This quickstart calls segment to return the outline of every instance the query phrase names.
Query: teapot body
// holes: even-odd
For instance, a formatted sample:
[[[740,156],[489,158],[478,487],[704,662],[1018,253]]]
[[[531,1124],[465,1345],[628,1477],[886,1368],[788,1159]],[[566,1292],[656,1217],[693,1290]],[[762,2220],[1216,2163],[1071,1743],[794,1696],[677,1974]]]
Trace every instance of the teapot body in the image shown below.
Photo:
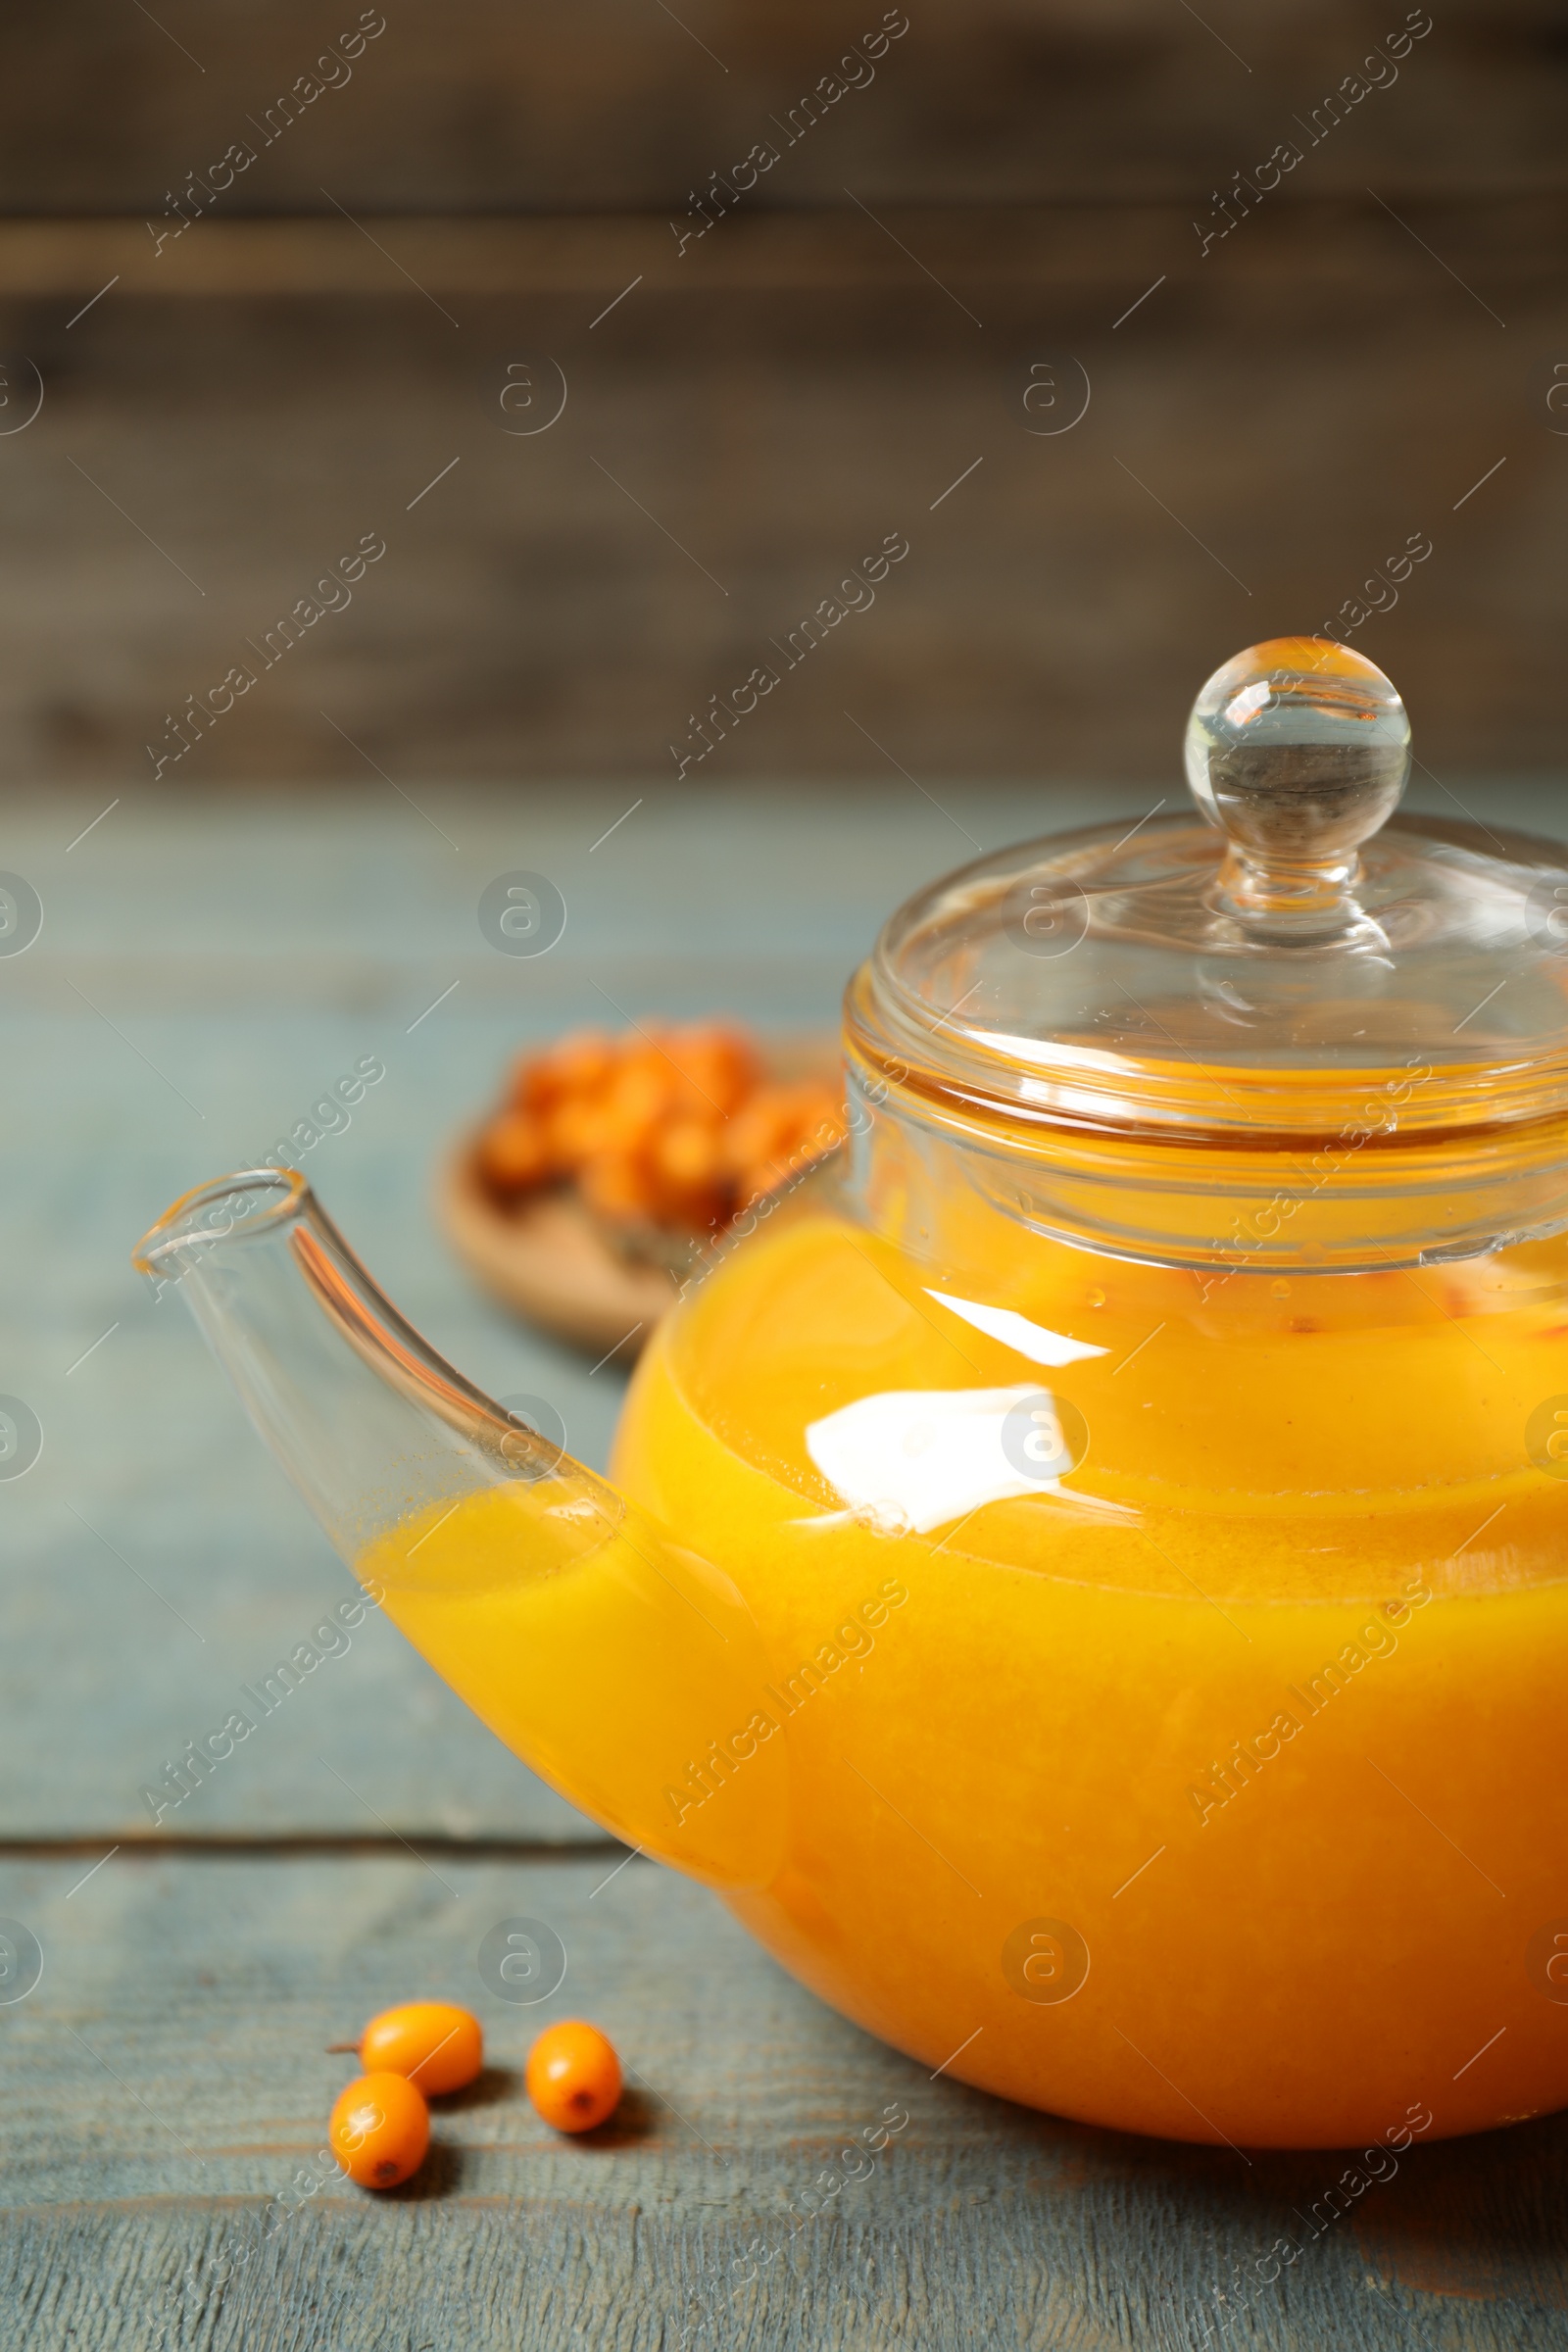
[[[766,1669],[757,1700],[736,1723],[693,1715],[690,1773],[663,1792],[672,1816],[741,1805],[748,1777],[787,1762],[784,1836],[772,1876],[726,1897],[775,1955],[835,2006],[928,2065],[1008,2097],[1100,2125],[1234,2144],[1341,2145],[1485,2128],[1568,2103],[1568,1244],[1559,1236],[1443,1266],[1282,1273],[1236,1250],[1222,1272],[1115,1254],[1037,1231],[982,1154],[875,1103],[858,1119],[854,1172],[802,1184],[684,1298],[638,1367],[613,1465],[626,1491],[732,1579],[758,1627]]]
[[[295,1171],[250,1170],[186,1195],[142,1241],[135,1263],[181,1290],[258,1428],[363,1584],[498,1736],[628,1844],[707,1880],[782,1961],[840,2009],[942,2074],[1088,2123],[1230,2145],[1392,2146],[1513,2122],[1568,2102],[1568,868],[1554,846],[1432,822],[1385,824],[1409,769],[1409,725],[1392,682],[1343,646],[1291,638],[1249,649],[1206,682],[1190,717],[1185,758],[1201,821],[1157,816],[1022,845],[939,881],[893,915],[848,994],[848,1144],[753,1203],[699,1268],[637,1369],[609,1486],[441,1360],[383,1295]]]

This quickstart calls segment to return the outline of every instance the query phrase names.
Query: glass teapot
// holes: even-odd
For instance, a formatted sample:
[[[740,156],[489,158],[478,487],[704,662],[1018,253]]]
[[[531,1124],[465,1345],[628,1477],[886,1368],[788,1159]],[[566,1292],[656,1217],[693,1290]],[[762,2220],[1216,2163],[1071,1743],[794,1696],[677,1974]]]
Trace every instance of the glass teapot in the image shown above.
[[[1568,2104],[1568,856],[1522,837],[1392,816],[1409,767],[1404,707],[1378,668],[1327,640],[1281,639],[1237,656],[1201,691],[1185,746],[1197,814],[1072,832],[980,860],[900,909],[849,988],[845,1029],[849,1143],[759,1203],[698,1271],[637,1368],[609,1484],[561,1453],[435,1356],[372,1282],[295,1172],[244,1172],[186,1196],[140,1245],[136,1264],[180,1286],[254,1420],[357,1577],[485,1722],[566,1796],[632,1845],[710,1883],[771,1952],[829,2002],[934,2070],[1069,2118],[1191,2140],[1301,2147],[1469,2132]]]

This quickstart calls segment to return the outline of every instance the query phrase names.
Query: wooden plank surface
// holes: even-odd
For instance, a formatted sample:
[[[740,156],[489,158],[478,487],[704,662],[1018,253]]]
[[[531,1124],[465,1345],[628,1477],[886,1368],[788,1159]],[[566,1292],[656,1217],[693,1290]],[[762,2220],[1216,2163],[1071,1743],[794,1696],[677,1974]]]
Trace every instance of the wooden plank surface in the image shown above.
[[[760,209],[729,220],[711,245],[682,251],[655,213],[458,217],[405,212],[375,217],[381,251],[339,213],[215,217],[171,267],[135,219],[120,214],[0,218],[0,296],[83,299],[116,274],[114,313],[130,296],[181,304],[200,297],[389,295],[400,263],[419,281],[449,297],[596,295],[583,319],[635,275],[642,297],[629,316],[642,318],[651,297],[844,290],[912,294],[920,267],[878,224],[886,217],[946,278],[1007,306],[1025,292],[1103,298],[1137,275],[1150,257],[1167,262],[1186,294],[1247,299],[1257,320],[1312,304],[1397,290],[1415,313],[1448,317],[1451,297],[1411,268],[1385,212],[1364,187],[1296,195],[1250,219],[1248,234],[1217,248],[1225,269],[1203,270],[1189,201],[944,206],[930,201],[880,205],[876,220],[849,205]],[[1530,302],[1550,280],[1568,203],[1568,192],[1548,185],[1465,196],[1438,187],[1403,197],[1400,212],[1435,232],[1467,277],[1481,278],[1501,297]]]
[[[364,1053],[387,1070],[307,1165],[353,1239],[433,1341],[493,1390],[554,1396],[580,1450],[602,1460],[615,1401],[607,1382],[476,1301],[434,1239],[424,1194],[431,1157],[519,1041],[585,1018],[732,1008],[796,1029],[831,1020],[841,980],[891,904],[959,855],[1085,816],[1095,796],[974,787],[949,814],[904,779],[875,794],[659,795],[602,843],[632,788],[579,785],[551,795],[327,798],[209,812],[147,794],[106,814],[54,798],[8,814],[4,861],[39,890],[46,928],[26,955],[0,960],[7,1110],[0,1146],[0,1386],[36,1401],[47,1443],[32,1473],[0,1486],[0,1911],[38,1937],[45,1973],[25,2000],[0,2006],[0,2309],[27,2352],[287,2346],[290,2352],[463,2352],[592,2342],[668,2352],[689,2323],[703,2344],[815,2349],[1259,2345],[1269,2352],[1556,2352],[1568,2308],[1568,2120],[1417,2152],[1331,2230],[1301,2224],[1344,2160],[1182,2150],[1034,2116],[952,2084],[872,2042],[789,1983],[702,1889],[620,1856],[483,1734],[388,1628],[368,1623],[246,1754],[138,1846],[137,1785],[344,1590],[340,1571],[244,1425],[178,1308],[154,1306],[127,1271],[127,1245],[176,1189],[254,1155]],[[417,2186],[376,2203],[320,2176],[321,2125],[344,2067],[322,2051],[386,2001],[423,1992],[469,2000],[485,2018],[498,2072],[438,2122],[439,2153]],[[601,2018],[639,2074],[622,2125],[589,2147],[555,2141],[520,2099],[515,2071],[536,2024],[575,2010]],[[485,881],[521,860],[557,879],[571,912],[559,950],[522,967],[486,950],[473,913]],[[567,1946],[566,1983],[537,2013],[496,1999],[476,1971],[482,1934],[517,1915],[547,1919]],[[1483,796],[1491,819],[1562,830],[1561,786],[1511,782]],[[850,2183],[838,2151],[891,2105],[910,2118],[869,2178]],[[1132,819],[1174,785],[1168,770],[1116,802]],[[1267,2250],[1287,2233],[1302,2250],[1275,2280]],[[1426,779],[1413,800],[1454,813]]]
[[[45,2352],[83,2342],[120,2352],[164,2339],[179,2347],[333,2346],[334,2352],[672,2347],[689,2321],[709,2346],[869,2347],[1250,2345],[1288,2352],[1556,2352],[1568,2308],[1568,2122],[1561,2118],[1421,2151],[1315,2240],[1302,2217],[1345,2166],[1334,2154],[1239,2156],[1125,2138],[1024,2112],[947,2082],[864,2037],[784,1979],[707,1894],[640,1861],[604,1886],[614,1856],[482,1864],[458,1858],[117,1859],[80,1886],[81,1857],[0,1862],[0,1908],[30,1923],[46,1953],[36,1992],[0,2015],[8,2140],[0,2244],[15,2341]],[[377,2201],[321,2176],[322,2123],[350,2062],[321,2052],[386,2000],[422,1991],[469,2000],[484,2018],[495,2071],[438,2115],[438,2153],[416,2184]],[[599,2018],[637,2073],[622,2123],[577,2144],[557,2140],[522,2099],[516,2070],[539,2024],[572,2012]],[[486,1928],[516,1915],[546,1919],[567,1946],[562,1992],[534,2010],[505,2005],[480,1983],[473,1954]],[[909,2119],[878,2159],[846,2167],[839,2151],[891,2110]],[[1277,2282],[1258,2283],[1269,2246],[1288,2233],[1301,2252]]]
[[[441,237],[466,289],[429,288],[458,329],[350,227],[355,291],[108,297],[67,324],[120,265],[109,251],[67,291],[10,298],[0,316],[19,401],[32,362],[45,387],[36,421],[0,442],[0,482],[15,558],[0,591],[10,661],[0,681],[0,764],[103,795],[141,789],[173,748],[168,717],[204,699],[364,532],[384,537],[386,556],[201,739],[164,778],[185,790],[288,779],[466,778],[674,781],[695,714],[728,694],[891,532],[911,550],[876,593],[692,772],[710,788],[795,776],[876,779],[898,763],[943,794],[974,774],[1114,778],[1161,767],[1199,678],[1250,638],[1323,623],[1412,532],[1434,543],[1394,608],[1357,637],[1406,690],[1438,774],[1549,765],[1561,737],[1552,682],[1565,607],[1555,520],[1568,490],[1557,413],[1559,205],[1544,243],[1483,205],[1415,209],[1410,225],[1506,323],[1506,331],[1367,198],[1325,216],[1261,215],[1200,266],[1177,213],[1054,235],[1053,222],[898,227],[961,308],[860,217],[833,226],[829,282],[768,283],[809,265],[804,230],[744,227],[680,288],[642,285],[594,324],[644,265],[607,253],[583,287],[483,286],[487,247]],[[1037,433],[1039,367],[1066,400],[1093,397],[1071,430]],[[522,368],[540,419],[561,394],[556,422],[524,434],[500,400]],[[551,267],[590,271],[563,237]]]
[[[1241,642],[1323,622],[1414,532],[1435,552],[1357,640],[1401,682],[1438,774],[1549,765],[1561,731],[1551,683],[1565,608],[1555,521],[1568,488],[1555,410],[1562,206],[1417,205],[1401,214],[1463,285],[1362,194],[1354,204],[1259,215],[1200,265],[1183,212],[1034,219],[898,217],[896,234],[943,282],[935,285],[868,220],[736,223],[680,284],[646,267],[648,233],[386,227],[387,259],[341,221],[214,230],[188,295],[114,291],[68,322],[122,268],[115,240],[63,264],[19,235],[18,290],[0,305],[15,403],[42,377],[36,421],[0,441],[0,484],[15,560],[0,590],[10,661],[0,681],[0,765],[109,797],[150,783],[173,714],[210,692],[367,531],[388,547],[352,592],[163,776],[183,790],[289,779],[442,778],[674,780],[694,715],[733,690],[891,532],[910,546],[878,592],[692,771],[710,788],[802,776],[876,779],[898,763],[940,792],[987,774],[1113,779],[1162,765],[1197,681]],[[1066,418],[1088,376],[1090,407],[1066,432],[1037,432],[1042,368]],[[524,370],[532,413],[502,409],[511,368]]]
[[[666,210],[769,138],[783,151],[761,184],[763,203],[839,203],[857,166],[867,197],[962,203],[1201,195],[1261,158],[1413,13],[1433,28],[1370,73],[1384,83],[1339,124],[1320,161],[1329,185],[1361,191],[1367,155],[1381,150],[1404,188],[1434,180],[1471,190],[1561,179],[1565,75],[1559,19],[1545,0],[1456,0],[1431,13],[1331,0],[1277,0],[1267,11],[1220,0],[1196,13],[1156,0],[1057,0],[1049,9],[994,0],[917,0],[907,10],[799,0],[787,8],[712,0],[671,14],[644,0],[587,0],[570,10],[472,0],[458,22],[434,0],[403,0],[365,13],[386,28],[313,78],[323,84],[288,121],[266,113],[362,15],[357,1],[329,14],[308,0],[278,0],[263,14],[170,0],[150,17],[104,0],[70,0],[12,28],[0,95],[0,208],[156,212],[196,173],[219,211],[323,210],[322,183],[350,210]],[[839,78],[854,83],[790,146],[789,115],[888,14],[908,29]],[[255,150],[228,189],[212,192],[213,168],[235,141]]]
[[[168,714],[210,688],[366,529],[388,536],[387,560],[172,775],[183,786],[366,776],[358,746],[389,774],[669,778],[692,712],[731,688],[892,529],[912,552],[885,592],[703,765],[704,782],[881,774],[884,752],[920,776],[1126,774],[1150,767],[1195,679],[1240,639],[1321,624],[1414,532],[1436,553],[1361,640],[1408,688],[1438,772],[1550,764],[1561,734],[1552,682],[1564,617],[1561,280],[1568,52],[1545,0],[1461,0],[1321,131],[1313,113],[1411,13],[1286,0],[1272,7],[928,0],[858,87],[797,134],[789,112],[884,12],[710,2],[697,17],[641,0],[558,9],[411,0],[284,131],[265,114],[320,53],[326,20],[299,0],[264,12],[74,0],[12,29],[0,98],[0,496],[15,559],[0,586],[0,771],[122,789],[147,774]],[[764,135],[780,161],[699,238],[688,208]],[[256,161],[221,190],[212,166],[236,137],[256,140]],[[1302,157],[1276,188],[1257,188],[1258,166],[1287,138]]]

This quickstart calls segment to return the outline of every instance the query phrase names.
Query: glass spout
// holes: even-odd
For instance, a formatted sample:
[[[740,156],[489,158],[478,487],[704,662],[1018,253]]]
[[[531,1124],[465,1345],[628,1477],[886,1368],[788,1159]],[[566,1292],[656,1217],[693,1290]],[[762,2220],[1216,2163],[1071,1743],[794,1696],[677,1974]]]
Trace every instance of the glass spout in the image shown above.
[[[484,1395],[434,1352],[383,1295],[296,1172],[260,1169],[214,1181],[177,1200],[137,1247],[133,1263],[159,1285],[176,1285],[257,1428],[354,1574],[421,1652],[502,1740],[574,1803],[632,1844],[720,1886],[762,1886],[773,1877],[784,1842],[786,1766],[782,1742],[756,1743],[744,1770],[710,1771],[715,1802],[691,1803],[708,1749],[760,1707],[767,1670],[760,1635],[733,1580],[678,1543],[647,1513]]]

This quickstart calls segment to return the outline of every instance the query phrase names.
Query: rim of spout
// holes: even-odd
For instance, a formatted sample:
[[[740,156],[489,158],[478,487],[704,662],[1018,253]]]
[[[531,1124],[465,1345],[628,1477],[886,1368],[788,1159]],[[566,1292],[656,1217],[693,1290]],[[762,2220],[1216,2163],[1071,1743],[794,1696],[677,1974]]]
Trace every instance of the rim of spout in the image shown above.
[[[273,1230],[299,1214],[309,1197],[308,1179],[297,1169],[261,1168],[236,1172],[199,1185],[178,1198],[150,1228],[132,1252],[132,1264],[143,1274],[155,1273],[179,1253],[235,1238],[246,1240]],[[241,1200],[246,1203],[237,1209],[227,1205]]]

